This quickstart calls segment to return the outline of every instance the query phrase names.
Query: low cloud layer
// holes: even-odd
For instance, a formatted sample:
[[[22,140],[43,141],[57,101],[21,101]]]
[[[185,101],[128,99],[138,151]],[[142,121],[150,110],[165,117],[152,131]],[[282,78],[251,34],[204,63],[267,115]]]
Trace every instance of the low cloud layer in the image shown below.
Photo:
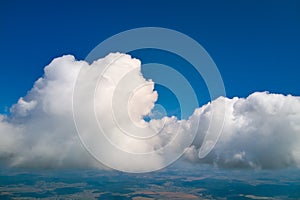
[[[158,95],[153,89],[154,83],[150,80],[145,80],[140,71],[140,61],[132,58],[128,55],[116,53],[94,62],[90,65],[84,61],[76,61],[74,57],[69,55],[54,59],[44,70],[44,76],[36,81],[33,87],[25,97],[20,98],[16,104],[11,107],[10,116],[0,115],[0,163],[14,167],[47,168],[104,168],[85,150],[78,137],[74,123],[72,109],[72,98],[73,90],[79,71],[83,69],[89,71],[98,68],[103,68],[114,59],[119,58],[105,74],[101,87],[97,88],[95,99],[100,103],[95,105],[96,115],[100,120],[104,120],[105,128],[108,132],[110,138],[115,140],[122,148],[128,151],[145,151],[154,150],[172,140],[175,133],[180,134],[179,139],[173,141],[169,150],[175,152],[184,146],[190,138],[193,131],[197,130],[196,137],[191,146],[186,148],[182,160],[194,163],[207,163],[221,167],[232,168],[281,168],[295,166],[300,167],[300,97],[271,94],[264,92],[256,92],[245,98],[237,98],[229,99],[225,97],[221,97],[208,104],[196,109],[192,116],[187,120],[178,120],[174,117],[150,121],[149,124],[143,120],[142,116],[149,113],[153,107]],[[112,96],[116,90],[128,91],[134,82],[147,85],[132,96],[128,108],[128,116],[136,125],[142,127],[148,124],[153,130],[162,128],[160,136],[152,140],[147,140],[141,145],[133,139],[128,139],[119,135],[116,129],[120,129],[121,124],[116,128],[107,115]],[[211,115],[224,112],[223,107],[225,102],[225,119],[223,131],[217,143],[212,152],[202,159],[198,158],[199,149],[208,130],[208,127],[221,122],[211,122]],[[104,149],[101,141],[97,141],[101,151],[119,161],[124,161],[124,167],[129,169],[138,166],[147,165],[148,161],[159,166],[169,161],[164,157],[162,152],[153,155],[145,162],[125,162],[127,158],[116,155],[109,151]],[[115,83],[121,80],[127,72],[132,72],[128,81],[117,87]],[[122,99],[114,103],[122,106]],[[84,109],[85,103],[84,97],[81,102]],[[88,84],[90,79],[84,80]],[[198,120],[200,124],[196,130]],[[125,122],[124,128],[133,128],[126,126]]]

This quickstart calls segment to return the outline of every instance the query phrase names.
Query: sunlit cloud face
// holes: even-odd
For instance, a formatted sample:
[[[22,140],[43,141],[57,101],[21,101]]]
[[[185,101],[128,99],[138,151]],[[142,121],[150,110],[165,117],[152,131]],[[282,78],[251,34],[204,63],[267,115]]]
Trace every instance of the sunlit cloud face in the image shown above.
[[[11,114],[7,116],[2,115],[0,120],[0,162],[9,166],[36,168],[104,168],[108,161],[117,165],[117,169],[139,172],[164,167],[184,152],[183,160],[194,163],[206,163],[228,168],[281,168],[293,166],[300,166],[300,98],[289,95],[271,94],[264,92],[253,93],[248,98],[237,98],[229,99],[225,97],[221,97],[208,104],[196,109],[192,115],[186,120],[179,120],[174,117],[165,117],[145,122],[142,117],[150,113],[159,95],[154,89],[154,82],[143,78],[140,61],[125,54],[113,53],[91,64],[81,61],[76,61],[74,57],[69,55],[54,59],[44,70],[44,76],[36,81],[33,87],[25,97],[21,97],[17,103],[11,107]],[[100,70],[113,60],[116,62],[102,75],[105,77],[94,92],[93,107],[94,120],[90,118],[86,111],[89,107],[89,90],[86,90],[91,82],[91,73],[80,81],[87,84],[77,91],[78,98],[76,102],[77,111],[81,111],[76,119],[86,127],[87,133],[80,129],[79,138],[74,121],[72,104],[73,90],[80,70],[93,71]],[[217,144],[207,156],[199,159],[199,150],[210,127],[219,121],[211,122],[211,114],[217,115],[224,113],[225,104],[225,120],[223,130]],[[96,119],[101,123],[101,127],[105,132],[107,138],[99,140],[99,126],[91,123]],[[118,152],[111,148],[104,139],[108,139],[118,148],[122,150]],[[138,159],[134,159],[138,152],[144,155]],[[107,159],[102,165],[100,159]],[[135,85],[144,85],[136,89]],[[93,158],[101,155],[97,161]],[[126,102],[120,97],[127,97]],[[148,134],[156,136],[147,138]]]

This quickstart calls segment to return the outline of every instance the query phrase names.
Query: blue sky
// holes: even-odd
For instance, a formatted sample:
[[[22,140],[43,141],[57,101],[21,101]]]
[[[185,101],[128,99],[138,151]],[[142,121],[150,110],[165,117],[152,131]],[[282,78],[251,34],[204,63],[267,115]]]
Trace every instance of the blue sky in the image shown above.
[[[300,91],[299,78],[300,68],[300,2],[295,0],[285,1],[184,1],[180,2],[166,1],[153,1],[143,2],[135,0],[126,2],[122,1],[84,1],[84,3],[52,1],[39,2],[35,1],[0,1],[0,57],[1,61],[0,76],[0,112],[4,112],[5,108],[16,102],[20,96],[24,96],[37,78],[43,75],[43,68],[54,58],[66,54],[72,54],[78,59],[83,59],[98,43],[119,32],[138,27],[155,26],[173,29],[188,35],[198,41],[209,53],[217,65],[223,77],[228,97],[238,96],[245,97],[255,91],[268,91],[278,93],[299,95]],[[203,103],[208,100],[204,93]]]

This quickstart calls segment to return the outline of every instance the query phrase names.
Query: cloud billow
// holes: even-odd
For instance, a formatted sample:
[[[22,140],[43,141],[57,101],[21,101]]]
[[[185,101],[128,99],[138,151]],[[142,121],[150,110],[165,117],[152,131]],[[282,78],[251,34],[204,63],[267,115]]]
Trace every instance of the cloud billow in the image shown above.
[[[96,100],[95,113],[99,120],[104,120],[106,133],[125,151],[154,151],[170,142],[169,154],[165,154],[164,149],[154,154],[145,162],[134,161],[126,162],[127,157],[121,157],[105,149],[105,145],[98,141],[99,149],[120,163],[124,163],[124,169],[129,169],[141,168],[151,162],[155,166],[163,166],[170,158],[164,155],[169,155],[181,148],[185,148],[185,152],[182,160],[194,163],[205,163],[228,168],[281,168],[295,166],[300,167],[300,97],[262,92],[256,92],[245,98],[232,98],[220,97],[208,104],[196,109],[188,120],[179,120],[174,117],[166,117],[145,122],[142,116],[149,114],[155,103],[158,94],[153,90],[154,82],[144,79],[140,71],[141,65],[140,61],[124,54],[114,53],[90,64],[84,61],[76,61],[74,57],[69,55],[54,59],[44,70],[44,76],[36,81],[32,89],[12,107],[10,116],[0,115],[0,163],[14,167],[45,168],[105,168],[86,151],[77,134],[73,118],[72,105],[73,88],[80,70],[85,69],[89,71],[106,66],[112,60],[118,57],[118,61],[106,74],[106,79],[98,89],[95,96]],[[126,72],[126,68],[132,72],[128,81],[124,80],[120,91],[126,91],[134,81],[147,85],[136,93],[129,105],[128,114],[130,119],[138,126],[148,126],[154,130],[160,129],[160,135],[154,139],[144,141],[141,146],[135,139],[128,139],[117,134],[115,126],[107,115],[112,96],[118,88],[115,84],[117,80],[121,80]],[[205,158],[199,159],[198,154],[204,138],[210,127],[219,121],[210,122],[212,113],[217,115],[224,112],[223,105],[225,104],[225,118],[223,130],[215,147]],[[195,131],[196,135],[191,146],[184,147]],[[85,107],[84,93],[80,94],[82,98],[79,102],[79,106]],[[124,104],[120,98],[119,101],[114,102],[116,106]],[[174,141],[175,133],[180,136]],[[90,79],[82,81],[88,84]],[[123,127],[129,130],[133,127]],[[82,116],[82,120],[89,121]]]
[[[197,115],[201,118],[200,123],[200,127],[205,126],[212,110],[218,111],[218,103],[225,101],[226,106],[224,127],[221,136],[213,150],[207,157],[201,160],[197,159],[197,150],[201,144],[201,137],[195,140],[193,145],[187,149],[185,156],[189,161],[213,164],[221,167],[232,168],[281,168],[293,166],[300,166],[300,98],[289,95],[285,96],[280,94],[270,94],[266,92],[256,92],[245,98],[236,98],[230,99],[222,97],[205,106],[202,112]],[[199,135],[203,132],[200,129]]]

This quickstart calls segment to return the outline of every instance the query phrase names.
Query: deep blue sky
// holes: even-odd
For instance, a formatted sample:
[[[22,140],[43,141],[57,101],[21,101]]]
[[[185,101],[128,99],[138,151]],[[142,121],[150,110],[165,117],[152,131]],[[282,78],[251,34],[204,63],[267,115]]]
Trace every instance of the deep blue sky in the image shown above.
[[[98,44],[105,39],[119,32],[132,28],[148,26],[156,26],[174,29],[188,35],[198,41],[209,53],[216,63],[222,75],[226,88],[227,96],[231,97],[236,96],[245,97],[255,91],[262,91],[267,90],[271,92],[300,95],[299,77],[300,73],[300,1],[213,1],[140,1],[136,0],[124,1],[85,1],[78,3],[71,1],[9,1],[2,0],[0,4],[0,58],[1,62],[0,73],[0,112],[14,103],[31,88],[35,80],[43,74],[43,69],[53,58],[66,54],[72,54],[78,59],[84,59],[89,52]]]

